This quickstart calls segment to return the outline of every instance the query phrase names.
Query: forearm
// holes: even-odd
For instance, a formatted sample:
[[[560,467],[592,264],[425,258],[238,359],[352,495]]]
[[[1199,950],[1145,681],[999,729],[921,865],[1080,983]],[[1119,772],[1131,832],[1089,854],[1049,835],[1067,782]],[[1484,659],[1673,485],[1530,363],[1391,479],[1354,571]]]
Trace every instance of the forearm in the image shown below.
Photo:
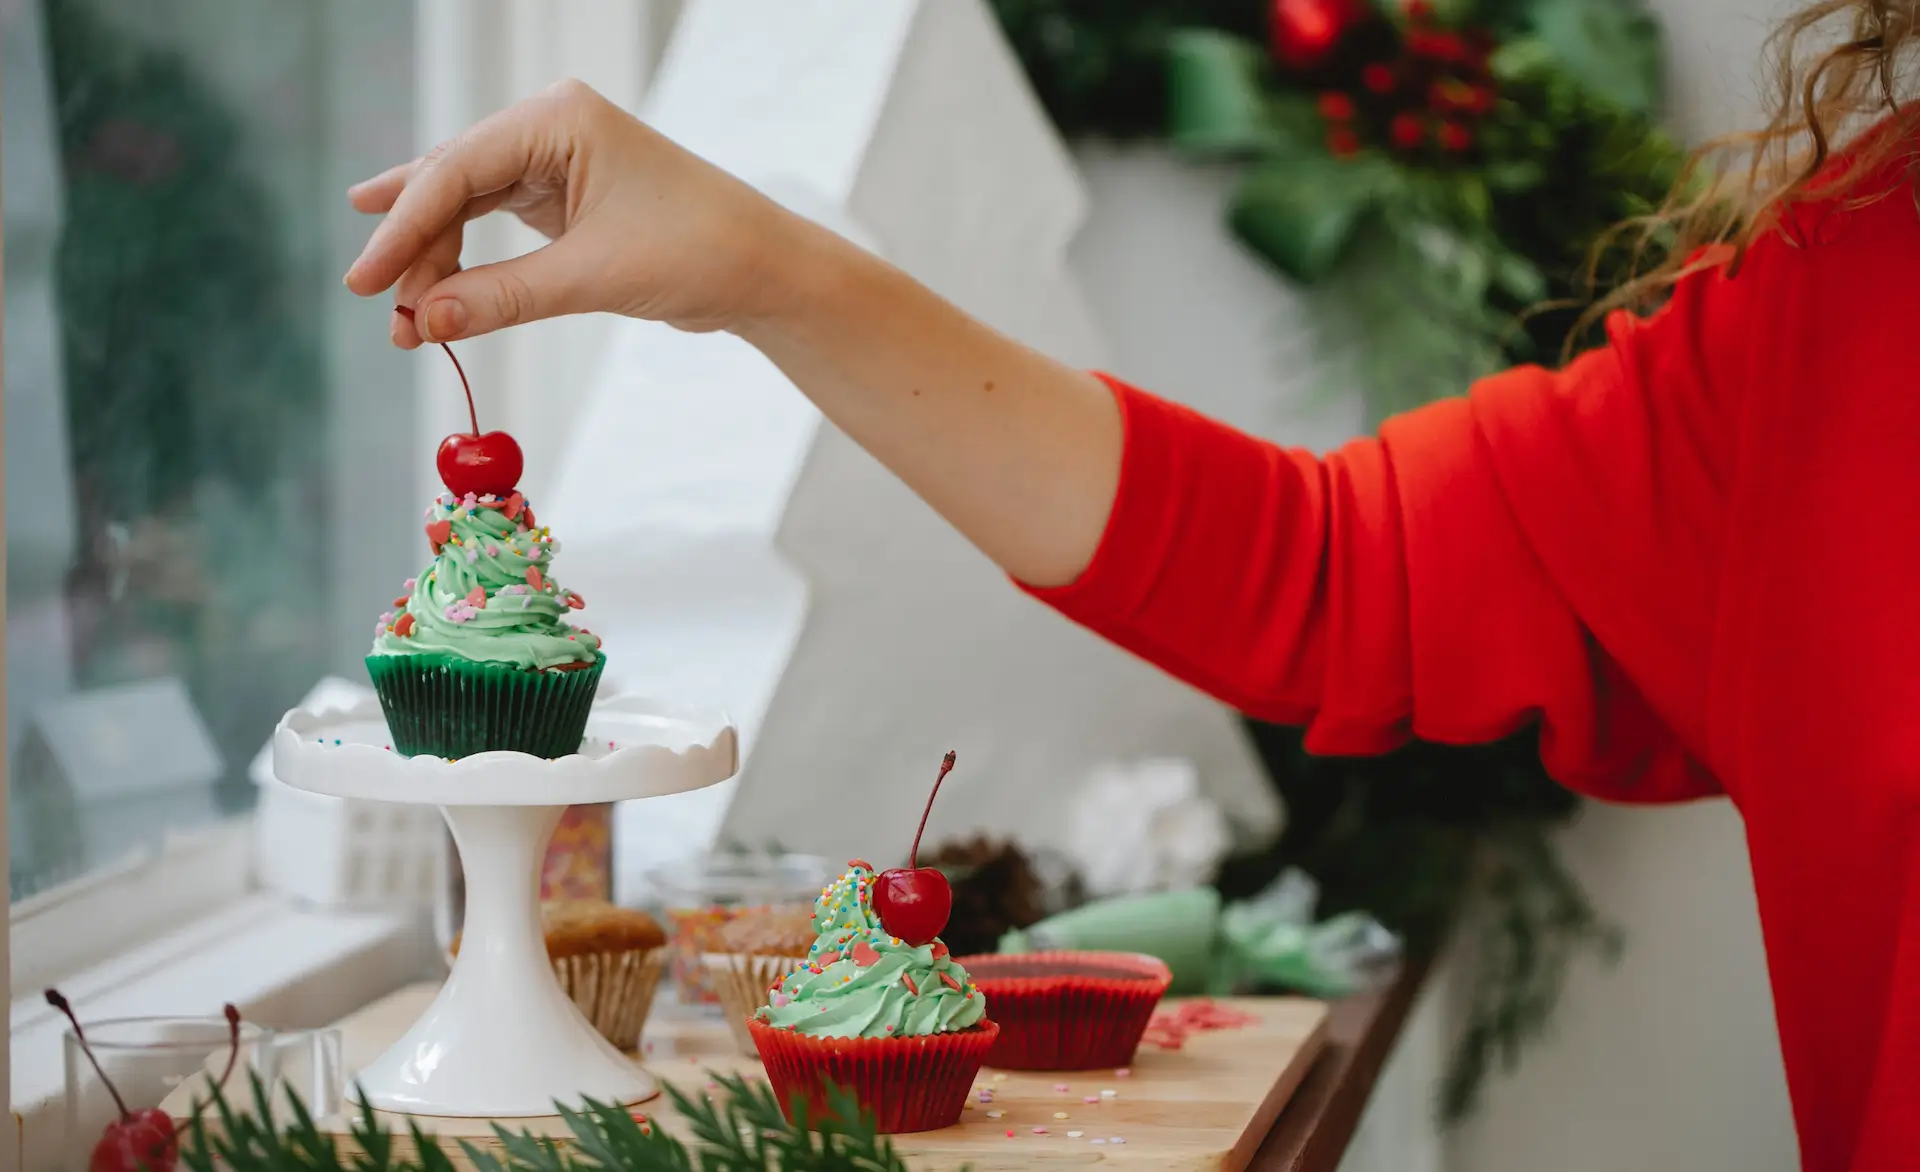
[[[899,271],[822,229],[792,221],[765,278],[780,291],[738,333],[768,356],[831,420],[876,457],[1011,576],[1039,587],[1071,582],[1091,561],[1105,527],[1118,480],[1123,440],[1119,413],[1106,386],[985,327]]]

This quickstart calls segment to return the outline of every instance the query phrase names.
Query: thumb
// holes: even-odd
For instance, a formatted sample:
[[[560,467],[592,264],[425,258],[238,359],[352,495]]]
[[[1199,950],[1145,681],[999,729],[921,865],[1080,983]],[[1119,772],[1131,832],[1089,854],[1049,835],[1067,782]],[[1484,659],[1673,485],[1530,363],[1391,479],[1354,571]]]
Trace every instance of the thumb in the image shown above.
[[[591,296],[592,275],[598,267],[590,249],[583,247],[577,237],[562,237],[552,243],[517,258],[455,272],[426,290],[417,301],[417,324],[424,340],[441,343],[487,334],[509,326],[597,309]]]

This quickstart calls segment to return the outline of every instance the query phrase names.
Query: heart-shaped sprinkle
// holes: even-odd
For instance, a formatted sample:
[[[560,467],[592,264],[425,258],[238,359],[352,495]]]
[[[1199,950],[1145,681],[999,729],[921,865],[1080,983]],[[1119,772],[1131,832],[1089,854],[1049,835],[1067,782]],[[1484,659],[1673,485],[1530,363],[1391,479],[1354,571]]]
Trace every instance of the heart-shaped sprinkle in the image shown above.
[[[433,554],[438,555],[442,546],[448,543],[451,533],[451,524],[449,520],[440,520],[428,524],[425,528],[425,532],[430,542]]]
[[[565,605],[570,609],[577,610],[584,609],[585,603],[584,598],[577,593],[569,592],[565,599]]]
[[[841,953],[837,951],[828,951],[820,956],[818,963],[824,967],[838,962],[841,958]]]
[[[465,601],[470,605],[476,607],[484,607],[486,600],[486,594],[483,587],[477,585],[465,596]]]
[[[510,521],[517,518],[524,507],[524,496],[516,490],[507,499],[504,506],[501,510]]]
[[[403,595],[397,597],[393,600],[393,604],[396,608],[406,606],[410,600],[409,596]]]
[[[942,959],[950,954],[947,946],[941,941],[936,939],[931,946],[931,956],[936,960]]]
[[[528,529],[533,529],[537,527],[532,508],[529,506],[524,508],[523,512],[524,522]]]
[[[538,565],[529,565],[525,572],[526,581],[535,590],[544,590],[546,584]]]
[[[942,971],[938,974],[942,982],[955,991],[961,991],[962,987],[949,973]]]
[[[408,636],[413,632],[415,621],[413,615],[409,612],[400,615],[393,628],[395,635],[403,637]]]
[[[855,944],[851,951],[851,956],[857,965],[864,967],[869,967],[879,962],[880,956],[867,941],[863,940]]]

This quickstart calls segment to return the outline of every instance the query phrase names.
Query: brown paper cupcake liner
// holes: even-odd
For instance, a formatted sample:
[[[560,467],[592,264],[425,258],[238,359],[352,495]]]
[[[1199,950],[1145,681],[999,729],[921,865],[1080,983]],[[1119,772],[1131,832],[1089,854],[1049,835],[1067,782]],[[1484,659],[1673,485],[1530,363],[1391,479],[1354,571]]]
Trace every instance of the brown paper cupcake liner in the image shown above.
[[[1001,1030],[987,1062],[998,1069],[1065,1071],[1125,1066],[1131,1062],[1156,1006],[1172,982],[1171,970],[1157,958],[1135,953],[1051,952],[1030,954],[994,954],[956,958],[983,993]]]
[[[563,989],[600,1033],[621,1050],[636,1050],[668,959],[665,948],[650,949],[573,955],[553,959],[553,967]]]
[[[920,1037],[857,1039],[814,1037],[749,1018],[747,1024],[774,1093],[791,1122],[796,1098],[804,1104],[811,1123],[830,1117],[825,1089],[833,1085],[852,1093],[864,1110],[873,1113],[880,1133],[893,1134],[934,1130],[956,1124],[980,1069],[1000,1030],[991,1019],[966,1030]]]
[[[780,979],[806,963],[803,957],[779,957],[744,954],[709,953],[702,956],[706,986],[717,995],[729,1028],[742,1054],[753,1057],[758,1051],[745,1020],[767,1003],[770,988]]]

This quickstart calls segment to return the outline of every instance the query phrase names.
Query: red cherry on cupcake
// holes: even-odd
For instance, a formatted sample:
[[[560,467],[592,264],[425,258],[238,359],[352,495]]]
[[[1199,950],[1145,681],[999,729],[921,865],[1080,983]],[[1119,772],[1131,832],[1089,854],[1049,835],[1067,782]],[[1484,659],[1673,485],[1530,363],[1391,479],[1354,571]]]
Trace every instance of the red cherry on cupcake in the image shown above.
[[[441,346],[455,366],[467,398],[472,429],[470,433],[449,435],[441,442],[436,455],[437,468],[445,486],[457,496],[490,494],[504,498],[513,493],[524,468],[524,456],[516,440],[505,431],[480,432],[470,385],[461,365],[449,346],[442,342]],[[396,312],[412,321],[416,312],[410,307],[396,305]]]
[[[43,994],[48,1002],[68,1019],[82,1050],[119,1110],[119,1117],[107,1124],[90,1154],[88,1172],[173,1172],[179,1161],[179,1136],[185,1127],[158,1106],[131,1111],[97,1059],[66,997],[50,988]],[[223,1008],[229,1031],[229,1054],[215,1089],[223,1088],[235,1066],[239,1049],[240,1014],[230,1003]]]
[[[503,496],[511,492],[518,481],[524,466],[523,454],[517,442],[505,431],[494,431],[483,434],[453,434],[443,439],[437,451],[436,464],[443,482],[457,497],[470,494]]]
[[[895,868],[881,872],[875,879],[871,899],[882,925],[888,933],[915,947],[933,942],[947,924],[951,914],[953,899],[951,888],[945,876],[938,869],[917,867],[917,853],[934,800],[944,779],[956,764],[956,754],[950,750],[945,756],[911,848],[907,868]]]

